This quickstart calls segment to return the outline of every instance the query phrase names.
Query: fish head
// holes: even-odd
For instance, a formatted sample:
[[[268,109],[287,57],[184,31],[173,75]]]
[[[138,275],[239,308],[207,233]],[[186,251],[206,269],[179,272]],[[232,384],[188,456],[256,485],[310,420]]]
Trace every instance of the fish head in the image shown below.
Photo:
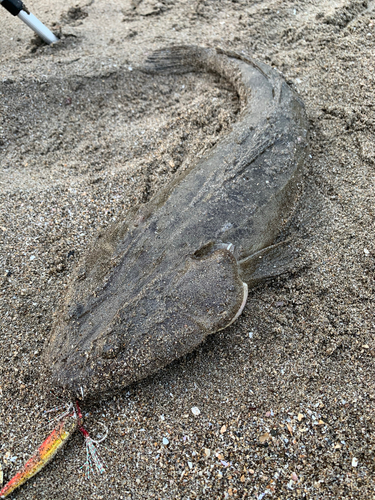
[[[247,299],[247,287],[240,278],[238,264],[232,250],[232,245],[210,242],[193,252],[171,260],[167,252],[155,259],[139,254],[136,260],[122,256],[108,272],[109,266],[99,259],[95,261],[89,253],[83,266],[78,269],[56,318],[51,337],[46,348],[44,357],[49,373],[49,383],[68,392],[70,397],[94,398],[120,390],[132,383],[152,375],[161,368],[191,351],[204,341],[207,336],[224,328],[233,322],[241,313]],[[92,286],[102,282],[104,273],[106,286]],[[99,270],[104,266],[105,272]]]

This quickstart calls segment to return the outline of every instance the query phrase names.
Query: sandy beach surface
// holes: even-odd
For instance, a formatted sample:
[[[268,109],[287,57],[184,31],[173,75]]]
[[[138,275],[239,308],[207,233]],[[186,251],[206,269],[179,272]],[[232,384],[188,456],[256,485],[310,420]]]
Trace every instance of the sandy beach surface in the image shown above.
[[[298,270],[252,289],[243,314],[231,327],[214,335],[196,351],[154,375],[116,395],[83,405],[86,425],[94,437],[103,432],[102,422],[109,428],[108,438],[98,446],[107,473],[87,477],[82,436],[76,433],[55,460],[13,496],[18,499],[269,499],[375,499],[374,367],[375,355],[374,281],[375,260],[375,1],[263,0],[133,0],[52,1],[29,0],[26,6],[62,38],[54,47],[40,44],[28,27],[1,8],[0,21],[0,462],[6,482],[45,437],[53,414],[44,412],[66,402],[40,380],[44,341],[49,337],[53,318],[74,267],[97,233],[132,207],[146,202],[174,175],[212,147],[229,130],[238,112],[238,100],[231,87],[212,74],[150,77],[137,69],[154,49],[173,44],[193,44],[242,51],[278,69],[304,101],[310,124],[310,150],[304,169],[304,192],[286,229],[301,257]]]

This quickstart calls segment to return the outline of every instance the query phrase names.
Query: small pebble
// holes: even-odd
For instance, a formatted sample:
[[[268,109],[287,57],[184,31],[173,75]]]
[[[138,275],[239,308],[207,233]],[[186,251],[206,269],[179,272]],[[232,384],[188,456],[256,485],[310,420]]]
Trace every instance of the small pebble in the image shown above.
[[[200,411],[198,407],[192,407],[191,409],[192,413],[196,416],[199,416],[201,412]]]

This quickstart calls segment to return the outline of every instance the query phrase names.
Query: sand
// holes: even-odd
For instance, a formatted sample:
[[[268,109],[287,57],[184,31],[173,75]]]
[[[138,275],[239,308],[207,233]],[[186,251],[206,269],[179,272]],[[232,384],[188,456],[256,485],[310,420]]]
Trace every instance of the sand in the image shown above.
[[[0,462],[7,481],[48,433],[48,410],[63,403],[49,387],[39,384],[43,347],[73,269],[98,230],[108,225],[131,207],[145,202],[176,173],[215,144],[237,118],[238,100],[230,87],[212,75],[159,76],[152,79],[137,69],[152,50],[171,44],[196,44],[244,51],[278,69],[304,101],[310,122],[310,152],[304,168],[304,192],[285,231],[301,255],[298,270],[252,289],[244,312],[235,324],[214,336],[192,354],[113,397],[83,405],[87,427],[95,438],[107,426],[110,434],[99,448],[107,473],[86,477],[86,450],[78,432],[49,466],[13,496],[20,499],[222,499],[226,498],[325,499],[374,498],[374,399],[375,318],[373,305],[375,260],[375,2],[354,0],[322,1],[169,0],[65,2],[28,1],[27,7],[62,38],[59,44],[50,47],[40,44],[25,25],[2,9],[0,15]]]

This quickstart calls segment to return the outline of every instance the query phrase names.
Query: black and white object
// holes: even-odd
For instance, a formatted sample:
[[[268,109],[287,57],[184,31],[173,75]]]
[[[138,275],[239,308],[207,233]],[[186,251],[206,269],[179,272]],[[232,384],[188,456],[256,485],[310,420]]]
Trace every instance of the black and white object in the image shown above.
[[[18,16],[26,24],[40,36],[46,43],[50,44],[59,41],[59,39],[31,13],[30,13],[21,0],[0,0],[0,4],[14,16]]]

